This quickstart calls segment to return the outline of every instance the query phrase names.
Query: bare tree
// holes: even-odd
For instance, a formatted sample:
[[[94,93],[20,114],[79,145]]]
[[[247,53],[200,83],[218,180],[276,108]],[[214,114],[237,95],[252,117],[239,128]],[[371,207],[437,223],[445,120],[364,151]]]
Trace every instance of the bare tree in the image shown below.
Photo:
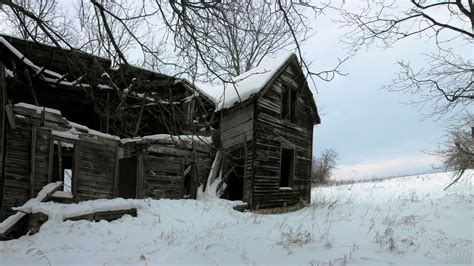
[[[226,79],[237,76],[259,64],[263,58],[275,54],[285,48],[291,48],[294,39],[290,30],[290,25],[295,33],[297,42],[302,42],[309,29],[303,25],[305,18],[297,17],[290,9],[287,24],[282,13],[277,11],[275,6],[268,2],[260,1],[256,2],[248,1],[230,1],[226,4],[210,6],[206,8],[189,8],[183,4],[173,3],[168,10],[161,10],[168,29],[175,33],[175,43],[178,55],[195,71],[195,76],[206,76],[209,70],[198,68],[206,65],[213,72]]]
[[[455,171],[455,178],[445,189],[445,190],[458,181],[463,175],[466,170],[474,168],[474,118],[468,114],[462,118],[461,126],[458,125],[450,131],[447,143],[436,152],[444,159],[444,164],[446,168]]]
[[[338,155],[336,151],[332,149],[327,149],[322,151],[317,157],[313,158],[312,173],[312,183],[314,184],[323,183],[327,183],[331,176],[333,171],[336,167],[336,164],[338,159]]]
[[[55,31],[65,39],[72,43],[78,42],[78,37],[72,29],[73,20],[68,16],[66,12],[59,7],[57,0],[19,0],[14,2],[18,7],[24,10],[28,10],[32,14],[38,19],[46,23]],[[4,6],[0,6],[0,10],[4,12],[5,16],[2,20],[9,28],[13,33],[22,37],[25,39],[30,39],[45,43],[51,44],[52,42],[39,26],[37,20],[20,11],[17,9],[9,9]],[[9,1],[4,1],[8,4]]]
[[[473,84],[474,70],[471,47],[474,41],[474,4],[472,0],[463,1],[459,0],[436,1],[432,0],[411,0],[410,2],[400,1],[369,1],[356,7],[350,6],[341,9],[342,15],[341,23],[351,30],[346,34],[346,39],[353,51],[357,51],[363,47],[374,44],[389,48],[400,41],[411,37],[436,44],[437,51],[426,55],[425,66],[420,69],[416,70],[407,62],[398,62],[402,70],[392,84],[386,89],[415,95],[411,102],[418,105],[423,109],[428,109],[428,115],[440,117],[465,110],[474,101],[474,88]],[[463,46],[468,47],[464,53],[456,46]]]

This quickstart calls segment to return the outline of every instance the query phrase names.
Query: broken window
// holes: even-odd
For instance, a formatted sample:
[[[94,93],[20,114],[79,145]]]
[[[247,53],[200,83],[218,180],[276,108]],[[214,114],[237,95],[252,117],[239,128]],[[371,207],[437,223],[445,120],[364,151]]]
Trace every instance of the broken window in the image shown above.
[[[52,181],[63,181],[63,192],[72,192],[73,176],[73,158],[74,144],[68,142],[54,140],[54,145],[53,167],[52,172]]]
[[[287,120],[291,122],[296,122],[296,109],[297,95],[297,91],[293,89],[288,88],[284,88],[282,94],[282,108],[281,112],[282,119]]]
[[[294,149],[282,148],[281,153],[281,158],[280,179],[280,187],[292,187],[293,183],[294,174],[295,168],[295,151]]]

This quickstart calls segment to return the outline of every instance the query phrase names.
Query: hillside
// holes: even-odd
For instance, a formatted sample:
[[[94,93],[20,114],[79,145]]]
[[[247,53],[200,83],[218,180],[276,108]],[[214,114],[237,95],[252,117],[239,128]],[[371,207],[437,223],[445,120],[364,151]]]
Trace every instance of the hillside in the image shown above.
[[[362,183],[313,189],[311,206],[286,214],[268,215],[234,211],[231,206],[237,203],[221,200],[198,201],[190,200],[128,200],[128,204],[139,206],[137,218],[127,216],[113,222],[61,221],[61,215],[72,207],[63,204],[43,203],[39,207],[49,212],[50,220],[43,225],[39,233],[16,240],[0,242],[0,260],[2,265],[23,264],[68,264],[72,263],[108,265],[125,264],[149,265],[179,263],[221,264],[225,263],[262,264],[348,264],[455,263],[472,263],[473,235],[473,170],[461,180],[447,191],[442,191],[451,179],[451,173],[444,173],[396,178],[374,183]],[[87,207],[94,203],[85,202],[76,207]],[[124,200],[116,199],[108,202],[124,204]]]

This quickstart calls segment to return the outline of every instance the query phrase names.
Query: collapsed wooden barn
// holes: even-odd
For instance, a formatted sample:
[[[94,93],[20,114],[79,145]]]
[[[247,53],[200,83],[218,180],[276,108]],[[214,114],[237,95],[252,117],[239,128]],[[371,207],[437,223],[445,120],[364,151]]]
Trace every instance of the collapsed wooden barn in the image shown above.
[[[198,184],[208,173],[213,152],[209,143],[202,141],[209,138],[211,133],[208,121],[213,117],[213,103],[197,93],[193,86],[186,81],[135,67],[127,66],[112,70],[111,62],[106,59],[71,50],[61,49],[2,35],[0,39],[0,75],[1,125],[0,144],[1,149],[0,202],[0,221],[12,213],[11,207],[19,206],[35,196],[42,187],[57,180],[66,181],[63,192],[55,195],[67,198],[61,200],[71,202],[92,199],[120,197],[133,197],[174,198],[195,197]],[[188,135],[198,132],[203,136],[189,139]],[[145,136],[138,140],[134,136]]]
[[[63,191],[52,194],[56,201],[71,202],[93,199],[121,197],[128,198],[195,198],[212,183],[221,197],[245,202],[250,209],[277,207],[309,203],[310,196],[313,125],[321,123],[314,100],[295,54],[258,67],[234,79],[234,83],[226,87],[194,84],[182,79],[127,65],[113,66],[110,60],[78,51],[58,48],[6,36],[0,36],[0,161],[1,165],[0,184],[0,222],[12,213],[11,207],[19,206],[35,196],[42,187],[52,182],[64,181]]]

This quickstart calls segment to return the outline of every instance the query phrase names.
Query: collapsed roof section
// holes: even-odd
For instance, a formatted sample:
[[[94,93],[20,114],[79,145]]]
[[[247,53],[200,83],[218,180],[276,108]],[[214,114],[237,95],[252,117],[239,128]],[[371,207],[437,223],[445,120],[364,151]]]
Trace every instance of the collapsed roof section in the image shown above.
[[[206,131],[215,106],[209,98],[203,95],[190,83],[183,79],[166,75],[130,65],[119,65],[118,68],[113,68],[110,60],[76,50],[55,47],[0,34],[0,56],[5,67],[7,78],[12,79],[9,95],[13,103],[26,102],[31,104],[51,107],[62,111],[65,116],[76,122],[86,125],[95,130],[116,134],[122,137],[129,137],[162,133],[169,134],[191,134],[197,131]],[[187,104],[194,100],[194,104]]]

